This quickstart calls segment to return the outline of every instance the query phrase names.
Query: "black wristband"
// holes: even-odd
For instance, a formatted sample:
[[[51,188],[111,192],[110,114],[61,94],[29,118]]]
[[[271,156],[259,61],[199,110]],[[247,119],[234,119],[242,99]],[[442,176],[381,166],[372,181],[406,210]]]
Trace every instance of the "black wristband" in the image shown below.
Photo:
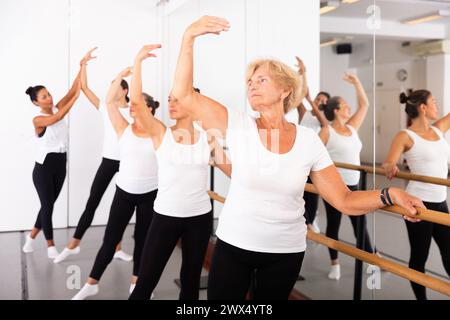
[[[380,198],[384,206],[387,206],[388,205],[386,200],[385,197],[384,193],[384,189],[382,189],[380,194]]]
[[[393,201],[392,201],[390,196],[389,193],[389,188],[385,188],[385,195],[388,202],[390,206],[394,205]]]

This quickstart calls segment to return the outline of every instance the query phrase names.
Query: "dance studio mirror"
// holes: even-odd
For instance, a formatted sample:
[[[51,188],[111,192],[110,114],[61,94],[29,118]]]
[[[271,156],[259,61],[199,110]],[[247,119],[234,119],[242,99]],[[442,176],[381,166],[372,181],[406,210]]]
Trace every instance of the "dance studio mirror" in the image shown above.
[[[448,74],[449,66],[447,45],[450,7],[449,1],[390,1],[376,0],[382,24],[376,29],[374,90],[375,98],[375,118],[368,121],[374,121],[375,160],[373,165],[378,168],[385,168],[388,175],[392,175],[395,162],[400,172],[444,179],[433,183],[427,184],[415,181],[413,177],[407,175],[402,179],[398,177],[388,180],[385,175],[379,174],[375,175],[375,187],[379,189],[390,186],[402,188],[424,201],[426,208],[444,213],[446,209],[442,204],[447,200],[448,156],[446,139],[448,139],[445,116],[450,112],[450,102],[446,93],[449,85]],[[428,233],[423,231],[423,225],[430,222],[415,224],[404,221],[401,216],[381,210],[376,216],[373,226],[368,225],[369,231],[372,227],[375,244],[381,255],[398,263],[440,279],[448,279],[448,262],[445,270],[445,251],[449,244],[439,236],[442,225],[434,224],[435,231]],[[381,290],[374,290],[375,299],[448,299],[444,294],[416,285],[411,286],[408,280],[382,272]],[[408,129],[406,136],[407,145],[403,144],[400,131]],[[405,93],[406,104],[400,101],[401,93]],[[423,110],[418,109],[415,103],[422,104]],[[432,128],[431,124],[436,124],[437,130]],[[429,149],[424,153],[424,147]]]
[[[387,169],[390,146],[396,134],[408,126],[405,105],[399,102],[400,94],[422,89],[430,90],[438,108],[438,119],[450,112],[450,101],[445,93],[450,65],[448,47],[450,3],[443,1],[405,0],[281,0],[95,0],[1,0],[0,5],[0,33],[5,49],[0,50],[4,104],[0,130],[1,161],[0,175],[6,183],[0,184],[0,262],[0,299],[101,299],[124,300],[134,296],[139,265],[153,262],[139,254],[151,247],[145,240],[153,222],[138,206],[149,201],[159,207],[156,191],[159,172],[196,171],[191,167],[160,169],[157,147],[163,143],[184,144],[166,128],[180,124],[177,114],[185,112],[200,138],[189,140],[192,145],[208,144],[203,122],[193,122],[194,116],[203,119],[195,106],[180,106],[179,92],[191,97],[208,96],[251,122],[258,129],[264,128],[264,103],[257,105],[256,82],[263,87],[266,67],[268,74],[288,78],[296,84],[284,91],[274,84],[279,93],[281,118],[297,125],[295,139],[311,134],[316,143],[298,154],[310,158],[322,151],[320,159],[287,162],[279,170],[293,170],[260,187],[258,179],[236,183],[232,190],[227,166],[210,166],[202,156],[202,174],[172,177],[163,192],[176,185],[203,192],[201,216],[209,215],[203,227],[205,256],[199,289],[193,284],[193,296],[180,296],[180,284],[189,282],[180,270],[181,263],[198,255],[181,248],[196,236],[172,240],[174,249],[163,268],[149,297],[156,300],[207,299],[213,246],[231,229],[245,236],[228,238],[230,243],[248,238],[255,242],[240,249],[272,254],[286,253],[297,258],[308,246],[289,299],[337,300],[368,300],[415,299],[409,281],[365,262],[357,262],[358,246],[374,256],[408,267],[410,246],[403,216],[378,209],[360,217],[342,214],[308,189],[303,198],[292,196],[290,177],[310,178],[321,164],[334,162],[345,185],[354,191],[407,187],[407,180],[371,174],[373,168]],[[426,267],[427,274],[448,280],[437,245],[432,243]],[[130,176],[118,178],[119,162],[145,144],[151,146],[138,156],[152,158],[153,168],[137,160],[123,170]],[[301,143],[277,156],[259,133],[263,143],[253,142],[267,158],[287,160]],[[233,143],[221,136],[215,140],[229,159],[237,159]],[[57,114],[60,110],[65,124],[54,128],[42,119],[46,111]],[[175,198],[164,205],[178,213],[188,211],[189,203]],[[255,279],[258,268],[253,268],[247,297],[258,298]],[[259,64],[247,74],[247,67],[258,59],[274,59],[283,63]],[[176,68],[190,61],[190,44],[194,48],[192,84],[188,68]],[[410,172],[403,155],[395,160],[400,171]],[[326,248],[326,237],[336,240],[339,252]],[[232,173],[247,177],[254,171],[242,166]],[[161,225],[160,238],[167,240],[175,234]],[[449,299],[443,294],[428,290],[429,299]],[[301,240],[292,250],[281,246],[297,237]],[[226,18],[203,23],[198,19],[205,15]],[[240,124],[230,113],[224,127]],[[132,147],[122,148],[133,133],[137,138]],[[205,110],[218,104],[196,100]],[[229,195],[236,198],[228,208],[222,203]],[[246,203],[246,210],[230,212],[237,204]],[[223,114],[216,113],[220,134]],[[256,195],[245,193],[249,185],[255,187]],[[255,243],[260,233],[268,236],[266,240]],[[291,225],[300,225],[298,234],[293,234]],[[278,237],[269,238],[278,226]],[[219,220],[224,211],[231,218]],[[250,211],[258,218],[247,220]],[[122,184],[136,191],[124,191]],[[57,138],[65,133],[67,140]]]

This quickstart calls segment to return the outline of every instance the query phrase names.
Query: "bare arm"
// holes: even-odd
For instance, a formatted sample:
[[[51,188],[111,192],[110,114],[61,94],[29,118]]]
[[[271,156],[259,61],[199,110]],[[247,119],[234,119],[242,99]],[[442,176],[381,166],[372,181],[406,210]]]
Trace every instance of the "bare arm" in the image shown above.
[[[74,92],[70,99],[61,102],[58,110],[55,114],[48,116],[38,116],[33,119],[33,123],[37,134],[40,134],[44,128],[53,124],[63,119],[66,115],[71,109],[78,98],[80,94],[81,86],[79,75],[78,75],[74,82]]]
[[[344,214],[356,216],[368,213],[384,207],[380,197],[381,190],[365,191],[350,191],[344,183],[335,166],[333,165],[319,171],[311,171],[310,176],[313,183],[322,198]],[[425,208],[421,200],[408,194],[402,190],[397,188],[390,188],[389,193],[394,204],[401,206],[408,212],[409,216],[405,216],[405,219],[415,222],[419,220],[413,218],[417,212],[416,207]]]
[[[413,145],[413,141],[405,131],[400,131],[396,136],[392,142],[388,155],[382,166],[386,172],[386,176],[390,181],[399,171],[397,164],[402,154],[410,149]]]
[[[305,114],[306,114],[307,110],[304,105],[302,101],[298,107],[297,106],[298,118],[299,118],[298,122],[300,125],[302,121]]]
[[[161,47],[161,45],[146,45],[141,49],[136,57],[133,69],[133,73],[130,90],[131,107],[135,108],[136,116],[144,126],[144,128],[153,138],[157,137],[161,138],[166,129],[163,123],[156,119],[149,110],[146,105],[145,100],[142,94],[142,61],[150,57],[156,57],[151,51]],[[159,143],[157,143],[158,147]]]
[[[306,68],[303,61],[298,57],[296,57],[298,65],[298,70],[299,74],[303,76],[304,85],[306,93],[305,97],[308,102],[312,108],[312,113],[318,120],[320,122],[321,128],[319,135],[320,138],[325,145],[327,144],[329,136],[329,124],[323,113],[321,113],[318,107],[312,98],[311,99],[306,73]],[[305,111],[306,113],[306,108],[301,103],[301,105]],[[300,116],[300,110],[299,113]]]
[[[222,31],[226,31],[230,28],[227,21],[221,18],[205,16],[192,24],[187,28],[184,34],[178,59],[172,90],[172,95],[177,99],[185,110],[190,113],[193,119],[200,121],[201,126],[206,130],[211,129],[218,129],[224,137],[226,129],[228,116],[226,108],[221,104],[207,97],[195,92],[193,88],[193,56],[194,44],[196,37],[209,33],[218,34]]]
[[[358,106],[357,110],[353,116],[348,120],[347,124],[358,130],[361,126],[367,114],[369,105],[369,101],[366,93],[361,83],[358,78],[354,75],[346,74],[344,80],[355,86],[356,92],[357,94]]]
[[[87,74],[87,63],[91,60],[97,58],[92,56],[92,52],[98,48],[96,47],[92,49],[83,57],[83,58],[80,63],[81,67],[81,88],[83,92],[94,107],[98,109],[100,104],[100,100],[94,92],[90,89],[88,85]]]
[[[120,84],[123,78],[129,76],[131,73],[131,68],[129,67],[119,73],[115,79],[112,83],[108,91],[106,99],[106,104],[109,117],[113,127],[119,139],[129,124],[127,120],[123,117],[119,110],[120,106],[120,95],[119,95],[121,88]]]
[[[216,138],[212,137],[209,138],[209,139],[211,151],[211,157],[213,161],[213,165],[218,168],[226,175],[230,178],[231,178],[232,170],[232,166],[231,162],[228,158],[223,147],[218,143]]]
[[[437,127],[437,128],[445,134],[450,128],[450,113],[448,113],[448,114],[434,123],[433,126]]]
[[[72,86],[66,95],[57,103],[55,107],[60,110],[64,105],[70,104],[68,103],[73,100],[75,102],[78,97],[79,97],[79,92],[78,88],[81,75],[81,67],[80,70],[77,75],[72,85]],[[76,96],[77,96],[75,100],[72,99]]]

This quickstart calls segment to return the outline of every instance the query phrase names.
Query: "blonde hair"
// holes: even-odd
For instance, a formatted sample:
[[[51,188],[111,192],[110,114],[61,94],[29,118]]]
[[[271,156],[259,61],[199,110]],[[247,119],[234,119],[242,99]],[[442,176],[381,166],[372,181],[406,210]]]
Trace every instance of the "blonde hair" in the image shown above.
[[[248,82],[258,68],[265,66],[267,66],[270,75],[277,85],[285,90],[290,91],[290,94],[284,99],[283,104],[285,114],[297,107],[306,95],[306,88],[303,87],[305,83],[304,78],[284,63],[280,61],[271,59],[261,59],[253,62],[248,66],[246,76],[246,82]]]

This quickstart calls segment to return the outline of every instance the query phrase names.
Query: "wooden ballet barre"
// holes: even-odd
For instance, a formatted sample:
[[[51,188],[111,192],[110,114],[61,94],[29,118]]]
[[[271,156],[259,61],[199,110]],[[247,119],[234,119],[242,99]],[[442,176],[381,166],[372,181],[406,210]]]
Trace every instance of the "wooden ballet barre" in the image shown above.
[[[379,266],[382,269],[408,280],[424,286],[428,288],[449,296],[450,296],[450,283],[425,274],[407,267],[383,258],[381,258],[376,255],[372,254],[335,240],[309,230],[307,236],[308,239],[353,257],[359,260],[364,261],[370,264]]]
[[[444,179],[435,177],[419,175],[409,173],[400,171],[394,176],[397,178],[408,180],[416,181],[435,184],[437,185],[450,186],[450,179]],[[378,167],[374,168],[370,166],[359,165],[361,166],[344,163],[336,162],[335,165],[336,167],[340,168],[353,170],[364,171],[367,173],[374,173],[378,175],[382,175],[385,176],[385,169]]]
[[[443,225],[450,226],[450,214],[440,212],[421,208],[417,208],[418,213],[416,216],[418,219],[439,224]],[[406,210],[396,205],[392,206],[387,206],[380,209],[381,210],[400,215],[407,215]],[[318,194],[318,193],[314,185],[307,183],[305,186],[305,191],[312,193]]]
[[[414,282],[441,293],[450,296],[450,283],[433,277],[380,257],[335,240],[309,230],[306,237],[310,240],[341,252],[360,260],[378,266],[382,269],[408,280]],[[209,196],[214,200],[223,203],[225,202],[225,198],[212,191],[208,191]],[[309,192],[317,193],[313,185],[307,184],[308,193]]]

